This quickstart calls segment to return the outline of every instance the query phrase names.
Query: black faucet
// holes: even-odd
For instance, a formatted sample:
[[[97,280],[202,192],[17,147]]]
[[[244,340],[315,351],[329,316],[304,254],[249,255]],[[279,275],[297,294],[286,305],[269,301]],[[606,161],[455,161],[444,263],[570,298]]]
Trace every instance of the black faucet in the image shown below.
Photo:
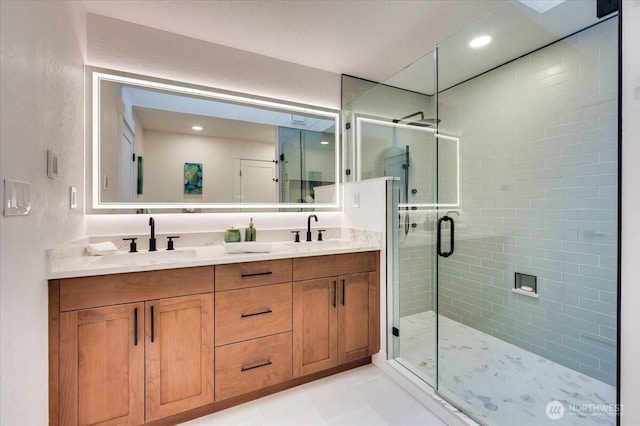
[[[311,215],[309,215],[308,220],[307,232],[306,236],[306,240],[307,242],[311,242],[312,241],[311,226],[311,218],[314,218],[317,223],[318,219],[316,215],[314,214]]]
[[[155,222],[152,216],[149,220],[150,232],[149,247],[149,251],[157,251],[156,247],[155,228]]]

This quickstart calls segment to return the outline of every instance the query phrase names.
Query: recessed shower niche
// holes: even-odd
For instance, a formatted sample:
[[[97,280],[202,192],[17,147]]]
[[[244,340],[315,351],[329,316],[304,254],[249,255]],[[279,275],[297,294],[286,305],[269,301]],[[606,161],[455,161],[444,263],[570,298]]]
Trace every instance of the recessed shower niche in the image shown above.
[[[537,297],[537,277],[535,276],[516,272],[514,275],[514,287],[513,291],[519,294],[532,297]]]

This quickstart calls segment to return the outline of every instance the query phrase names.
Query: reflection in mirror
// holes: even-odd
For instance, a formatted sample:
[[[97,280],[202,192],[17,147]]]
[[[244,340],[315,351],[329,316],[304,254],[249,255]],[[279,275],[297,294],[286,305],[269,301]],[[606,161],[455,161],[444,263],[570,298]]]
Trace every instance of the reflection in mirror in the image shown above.
[[[356,117],[356,139],[357,151],[361,153],[358,159],[359,180],[387,176],[399,179],[401,189],[399,207],[431,208],[436,207],[459,207],[460,201],[459,138],[436,134],[435,130],[427,119],[415,121],[412,120],[405,124],[360,117]],[[439,166],[439,177],[435,175],[436,167],[423,167],[435,163],[437,157]],[[437,198],[434,187],[438,185]]]
[[[338,112],[242,96],[231,93],[113,74],[92,70],[93,118],[93,209],[132,209],[275,208],[310,208],[334,208],[338,206]]]

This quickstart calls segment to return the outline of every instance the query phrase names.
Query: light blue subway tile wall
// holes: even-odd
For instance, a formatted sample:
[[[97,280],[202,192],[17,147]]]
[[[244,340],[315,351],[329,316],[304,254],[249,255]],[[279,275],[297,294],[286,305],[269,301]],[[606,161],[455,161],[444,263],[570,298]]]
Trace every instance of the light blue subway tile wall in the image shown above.
[[[423,242],[414,243],[412,241],[401,243],[399,250],[399,279],[400,317],[423,312],[433,309],[433,245],[424,244]],[[401,242],[404,236],[402,233],[399,238]]]
[[[456,252],[451,258],[439,260],[439,313],[615,386],[617,296],[616,292],[617,212],[617,20],[610,20],[438,94],[440,131],[461,138],[462,202],[461,217],[456,219]],[[539,299],[513,293],[515,271],[537,276]]]

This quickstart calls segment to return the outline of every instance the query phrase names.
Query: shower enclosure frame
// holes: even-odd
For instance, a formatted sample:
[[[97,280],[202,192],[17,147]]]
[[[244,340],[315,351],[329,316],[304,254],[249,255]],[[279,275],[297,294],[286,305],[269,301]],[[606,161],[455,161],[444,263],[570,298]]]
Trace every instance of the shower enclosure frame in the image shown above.
[[[615,353],[616,363],[615,370],[616,374],[615,381],[615,402],[619,410],[620,404],[620,389],[621,323],[621,317],[620,312],[622,291],[621,284],[621,261],[622,257],[621,248],[622,224],[621,220],[622,204],[622,109],[622,98],[621,94],[622,88],[622,29],[621,4],[617,15],[618,23],[618,31],[617,48],[618,52],[617,63],[618,68],[617,89],[617,214],[616,259],[616,289],[616,336]],[[393,359],[394,350],[393,347],[393,336],[394,332],[392,328],[392,313],[388,313],[387,352],[387,360]],[[356,120],[358,128],[356,132],[357,153],[361,152],[360,125],[361,122],[377,122],[378,120],[362,117]],[[533,53],[590,28],[586,27],[575,33],[566,36],[534,51],[521,56],[522,57]],[[360,156],[358,153],[355,157],[358,163],[356,169],[358,172],[358,179],[361,179],[360,170],[361,172]],[[393,251],[393,245],[389,236],[387,248],[390,258]],[[438,98],[438,89],[434,93],[436,109],[436,117],[439,117],[437,109],[439,105]],[[391,260],[388,260],[388,270],[390,274],[394,274],[394,269]],[[434,285],[434,296],[437,301],[439,285]],[[395,217],[395,212],[388,210],[387,214],[391,217]],[[394,298],[393,290],[388,290],[388,297]],[[618,415],[615,420],[616,424],[620,426],[620,416]],[[390,282],[390,286],[394,282],[392,275],[388,275]],[[436,120],[436,127],[434,134],[443,137],[438,134],[437,125],[438,120]],[[437,358],[439,345],[436,344],[435,350]],[[439,395],[438,388],[438,384],[435,384],[434,389]],[[438,338],[438,326],[436,326],[436,341]],[[437,57],[437,53],[438,49],[436,48],[433,54]],[[399,207],[409,207],[400,203]],[[439,262],[436,262],[436,275]],[[428,206],[437,208],[437,204]],[[393,229],[398,225],[394,225],[389,229]],[[438,67],[436,65],[436,80]],[[393,120],[397,125],[399,120],[398,120]],[[436,303],[436,318],[438,303]],[[410,374],[415,372],[405,371]],[[603,22],[611,18],[611,17],[603,20]],[[440,368],[438,362],[436,368]],[[437,194],[437,184],[435,190]],[[389,218],[387,222],[392,222]],[[521,57],[512,60],[515,61]],[[437,215],[441,219],[440,214]]]

